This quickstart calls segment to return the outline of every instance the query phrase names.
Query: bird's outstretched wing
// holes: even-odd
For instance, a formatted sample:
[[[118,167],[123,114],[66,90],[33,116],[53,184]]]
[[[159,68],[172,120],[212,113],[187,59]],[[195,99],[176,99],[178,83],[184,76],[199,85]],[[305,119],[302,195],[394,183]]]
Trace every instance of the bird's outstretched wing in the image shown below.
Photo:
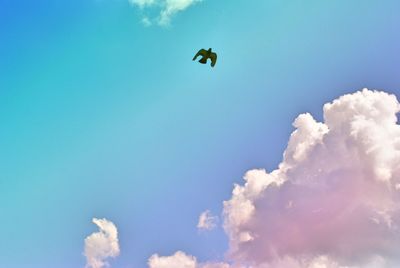
[[[217,61],[217,54],[215,53],[211,53],[209,58],[211,59],[211,66],[214,67]]]
[[[201,56],[205,57],[203,56],[206,56],[207,52],[205,49],[200,49],[195,56],[194,55],[193,61],[196,60],[197,57],[201,55]]]

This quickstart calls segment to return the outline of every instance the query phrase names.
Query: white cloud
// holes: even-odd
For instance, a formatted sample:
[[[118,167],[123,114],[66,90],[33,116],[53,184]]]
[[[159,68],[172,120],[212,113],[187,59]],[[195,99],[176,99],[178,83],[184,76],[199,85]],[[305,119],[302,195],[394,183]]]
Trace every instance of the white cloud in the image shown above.
[[[149,268],[230,268],[229,264],[223,263],[198,263],[196,258],[181,251],[177,251],[176,253],[170,256],[160,256],[156,254],[153,255],[149,258],[148,263]]]
[[[192,256],[187,255],[181,251],[177,251],[174,255],[170,256],[160,256],[156,254],[151,256],[148,261],[148,264],[149,268],[173,268],[171,267],[178,268],[196,268],[197,264],[196,258]]]
[[[365,90],[346,95],[324,106],[324,123],[317,123],[310,114],[300,114],[294,123],[296,130],[292,133],[282,162],[277,169],[269,173],[264,170],[252,170],[247,172],[244,178],[245,184],[235,186],[230,200],[224,202],[224,227],[230,239],[230,255],[234,262],[248,266],[281,268],[295,265],[282,265],[283,261],[295,263],[302,268],[368,267],[374,257],[378,256],[379,263],[396,256],[400,243],[400,193],[396,189],[400,179],[400,127],[397,123],[396,113],[400,110],[400,106],[395,96],[381,92]]]
[[[147,16],[143,16],[142,22],[147,26],[152,25],[154,20],[158,24],[164,26],[169,25],[172,18],[174,16],[178,13],[183,11],[198,2],[200,2],[203,0],[129,0],[130,3],[138,7],[143,11],[146,9],[156,9],[159,11],[159,15],[155,18],[151,19]]]
[[[386,93],[364,89],[353,94],[348,94],[324,105],[324,122],[318,122],[309,114],[302,114],[297,117],[293,124],[296,129],[291,135],[282,160],[277,169],[270,172],[260,169],[250,170],[244,175],[244,185],[235,185],[230,200],[224,202],[224,227],[229,239],[229,251],[227,255],[230,263],[198,262],[196,258],[179,251],[171,256],[160,256],[156,254],[150,257],[148,261],[149,268],[359,268],[392,268],[399,267],[400,229],[400,127],[397,123],[396,113],[400,112],[400,105],[395,96]],[[85,239],[85,254],[88,259],[88,266],[99,268],[105,265],[105,259],[119,254],[117,231],[113,224],[105,220],[93,219],[101,231],[92,235]],[[199,226],[209,226],[206,220],[213,216],[206,210],[199,219]]]
[[[144,16],[142,19],[142,22],[144,26],[148,26],[147,27],[152,25],[152,23],[148,17]]]
[[[99,227],[99,232],[96,232],[85,238],[85,242],[84,255],[86,256],[87,262],[86,267],[95,268],[100,268],[108,266],[107,259],[111,257],[115,257],[119,255],[120,252],[118,238],[118,232],[116,226],[111,222],[105,219],[97,219],[95,218],[91,221]]]
[[[157,2],[157,0],[129,0],[130,3],[136,5],[141,8],[144,8],[148,6],[152,6],[156,4]]]
[[[282,161],[276,169],[269,173],[262,169],[250,170],[244,175],[245,185],[235,185],[231,199],[224,202],[224,227],[229,239],[230,247],[228,254],[231,264],[223,263],[198,263],[195,257],[189,256],[181,252],[181,259],[175,255],[163,258],[176,261],[171,267],[210,268],[382,268],[395,268],[399,262],[400,228],[400,127],[397,123],[396,113],[400,112],[400,105],[395,96],[380,92],[365,89],[353,94],[348,94],[324,105],[324,122],[318,122],[309,114],[300,114],[293,123],[296,129],[291,135]],[[179,266],[179,258],[183,263],[188,263],[192,266]]]
[[[215,228],[216,227],[216,223],[218,219],[215,215],[214,217],[208,209],[200,214],[199,219],[197,226],[198,229],[207,230],[211,230]]]

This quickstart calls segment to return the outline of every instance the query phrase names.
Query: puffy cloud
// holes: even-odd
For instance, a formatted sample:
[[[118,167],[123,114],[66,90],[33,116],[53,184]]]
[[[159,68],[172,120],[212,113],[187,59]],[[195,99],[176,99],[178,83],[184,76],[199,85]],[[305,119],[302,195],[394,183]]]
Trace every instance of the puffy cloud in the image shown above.
[[[178,13],[185,10],[189,7],[193,5],[198,2],[200,2],[203,0],[129,0],[130,3],[138,7],[143,10],[146,8],[155,8],[159,10],[159,14],[157,18],[153,19],[149,19],[146,15],[141,21],[147,26],[151,25],[153,20],[160,25],[164,26],[169,25],[172,17]]]
[[[174,255],[170,256],[160,256],[156,254],[151,256],[148,261],[148,264],[149,268],[173,268],[171,267],[178,268],[196,268],[197,266],[197,262],[195,257],[187,255],[181,251],[177,251]]]
[[[250,170],[244,175],[245,184],[234,186],[230,200],[224,202],[224,228],[228,236],[230,248],[227,256],[231,263],[198,262],[196,258],[179,251],[171,256],[152,255],[148,261],[149,268],[329,268],[399,268],[400,228],[400,127],[397,123],[396,113],[400,112],[400,105],[395,96],[386,93],[366,89],[352,94],[347,94],[323,106],[324,122],[318,122],[309,114],[300,114],[293,123],[295,130],[291,135],[282,160],[277,169],[270,172],[260,169]],[[88,254],[84,253],[93,264],[100,263],[96,267],[101,267],[105,258],[117,254]],[[85,240],[102,240],[106,233],[102,224],[95,223],[100,226],[101,232],[92,235]],[[212,216],[206,210],[200,217],[198,226],[209,226],[206,221]],[[101,252],[110,252],[110,246]],[[90,238],[97,234],[101,239]],[[91,246],[92,251],[97,247]]]
[[[198,263],[196,258],[192,256],[188,255],[181,251],[177,251],[176,253],[170,256],[160,256],[155,254],[149,258],[148,263],[149,268],[230,268],[229,264],[223,263]]]
[[[97,219],[95,218],[91,221],[99,227],[99,231],[92,234],[85,239],[85,245],[84,254],[87,259],[87,263],[86,267],[96,268],[100,268],[108,266],[107,259],[111,257],[115,257],[119,255],[120,252],[118,238],[118,232],[116,226],[112,222],[105,219]]]
[[[277,169],[269,173],[264,170],[250,170],[244,175],[245,185],[235,185],[231,199],[224,202],[224,227],[230,239],[230,256],[235,263],[244,267],[305,267],[309,268],[366,267],[372,263],[377,267],[386,267],[385,259],[396,258],[400,244],[400,197],[398,189],[400,178],[400,127],[397,123],[396,113],[400,111],[400,106],[395,96],[380,92],[365,89],[353,94],[345,95],[332,102],[324,105],[324,123],[316,122],[310,114],[300,114],[294,122],[296,129],[291,136],[282,162]]]
[[[214,217],[208,209],[200,214],[198,223],[197,227],[198,229],[207,230],[211,230],[215,228],[216,227],[216,223],[218,219],[215,215]]]

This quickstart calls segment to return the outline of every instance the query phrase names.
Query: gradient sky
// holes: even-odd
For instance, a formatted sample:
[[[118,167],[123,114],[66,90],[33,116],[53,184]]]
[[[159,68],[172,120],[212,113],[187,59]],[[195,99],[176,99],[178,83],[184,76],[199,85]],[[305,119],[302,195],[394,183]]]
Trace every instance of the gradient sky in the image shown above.
[[[0,0],[0,230],[0,268],[84,267],[83,239],[97,228],[90,222],[93,217],[106,218],[115,223],[119,230],[121,256],[112,262],[112,267],[144,267],[149,256],[155,253],[168,256],[178,250],[183,250],[203,260],[221,260],[228,246],[222,227],[207,233],[199,233],[196,229],[199,214],[207,209],[218,215],[222,208],[222,201],[229,199],[233,183],[240,182],[244,172],[252,168],[274,169],[280,161],[292,129],[292,121],[299,113],[310,112],[320,121],[323,104],[340,96],[366,87],[400,95],[400,4],[398,0],[371,1],[325,0],[252,0],[205,0],[174,16],[169,27],[154,26],[146,27],[141,23],[141,12],[126,0]],[[211,47],[218,53],[219,61],[214,69],[191,61],[197,49]]]

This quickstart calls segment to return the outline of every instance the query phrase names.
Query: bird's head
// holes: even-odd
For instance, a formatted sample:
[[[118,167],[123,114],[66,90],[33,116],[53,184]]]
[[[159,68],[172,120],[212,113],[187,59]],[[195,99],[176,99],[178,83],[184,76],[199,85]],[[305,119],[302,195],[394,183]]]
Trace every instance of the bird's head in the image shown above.
[[[211,52],[212,50],[212,48],[210,48],[209,47],[208,52]]]

